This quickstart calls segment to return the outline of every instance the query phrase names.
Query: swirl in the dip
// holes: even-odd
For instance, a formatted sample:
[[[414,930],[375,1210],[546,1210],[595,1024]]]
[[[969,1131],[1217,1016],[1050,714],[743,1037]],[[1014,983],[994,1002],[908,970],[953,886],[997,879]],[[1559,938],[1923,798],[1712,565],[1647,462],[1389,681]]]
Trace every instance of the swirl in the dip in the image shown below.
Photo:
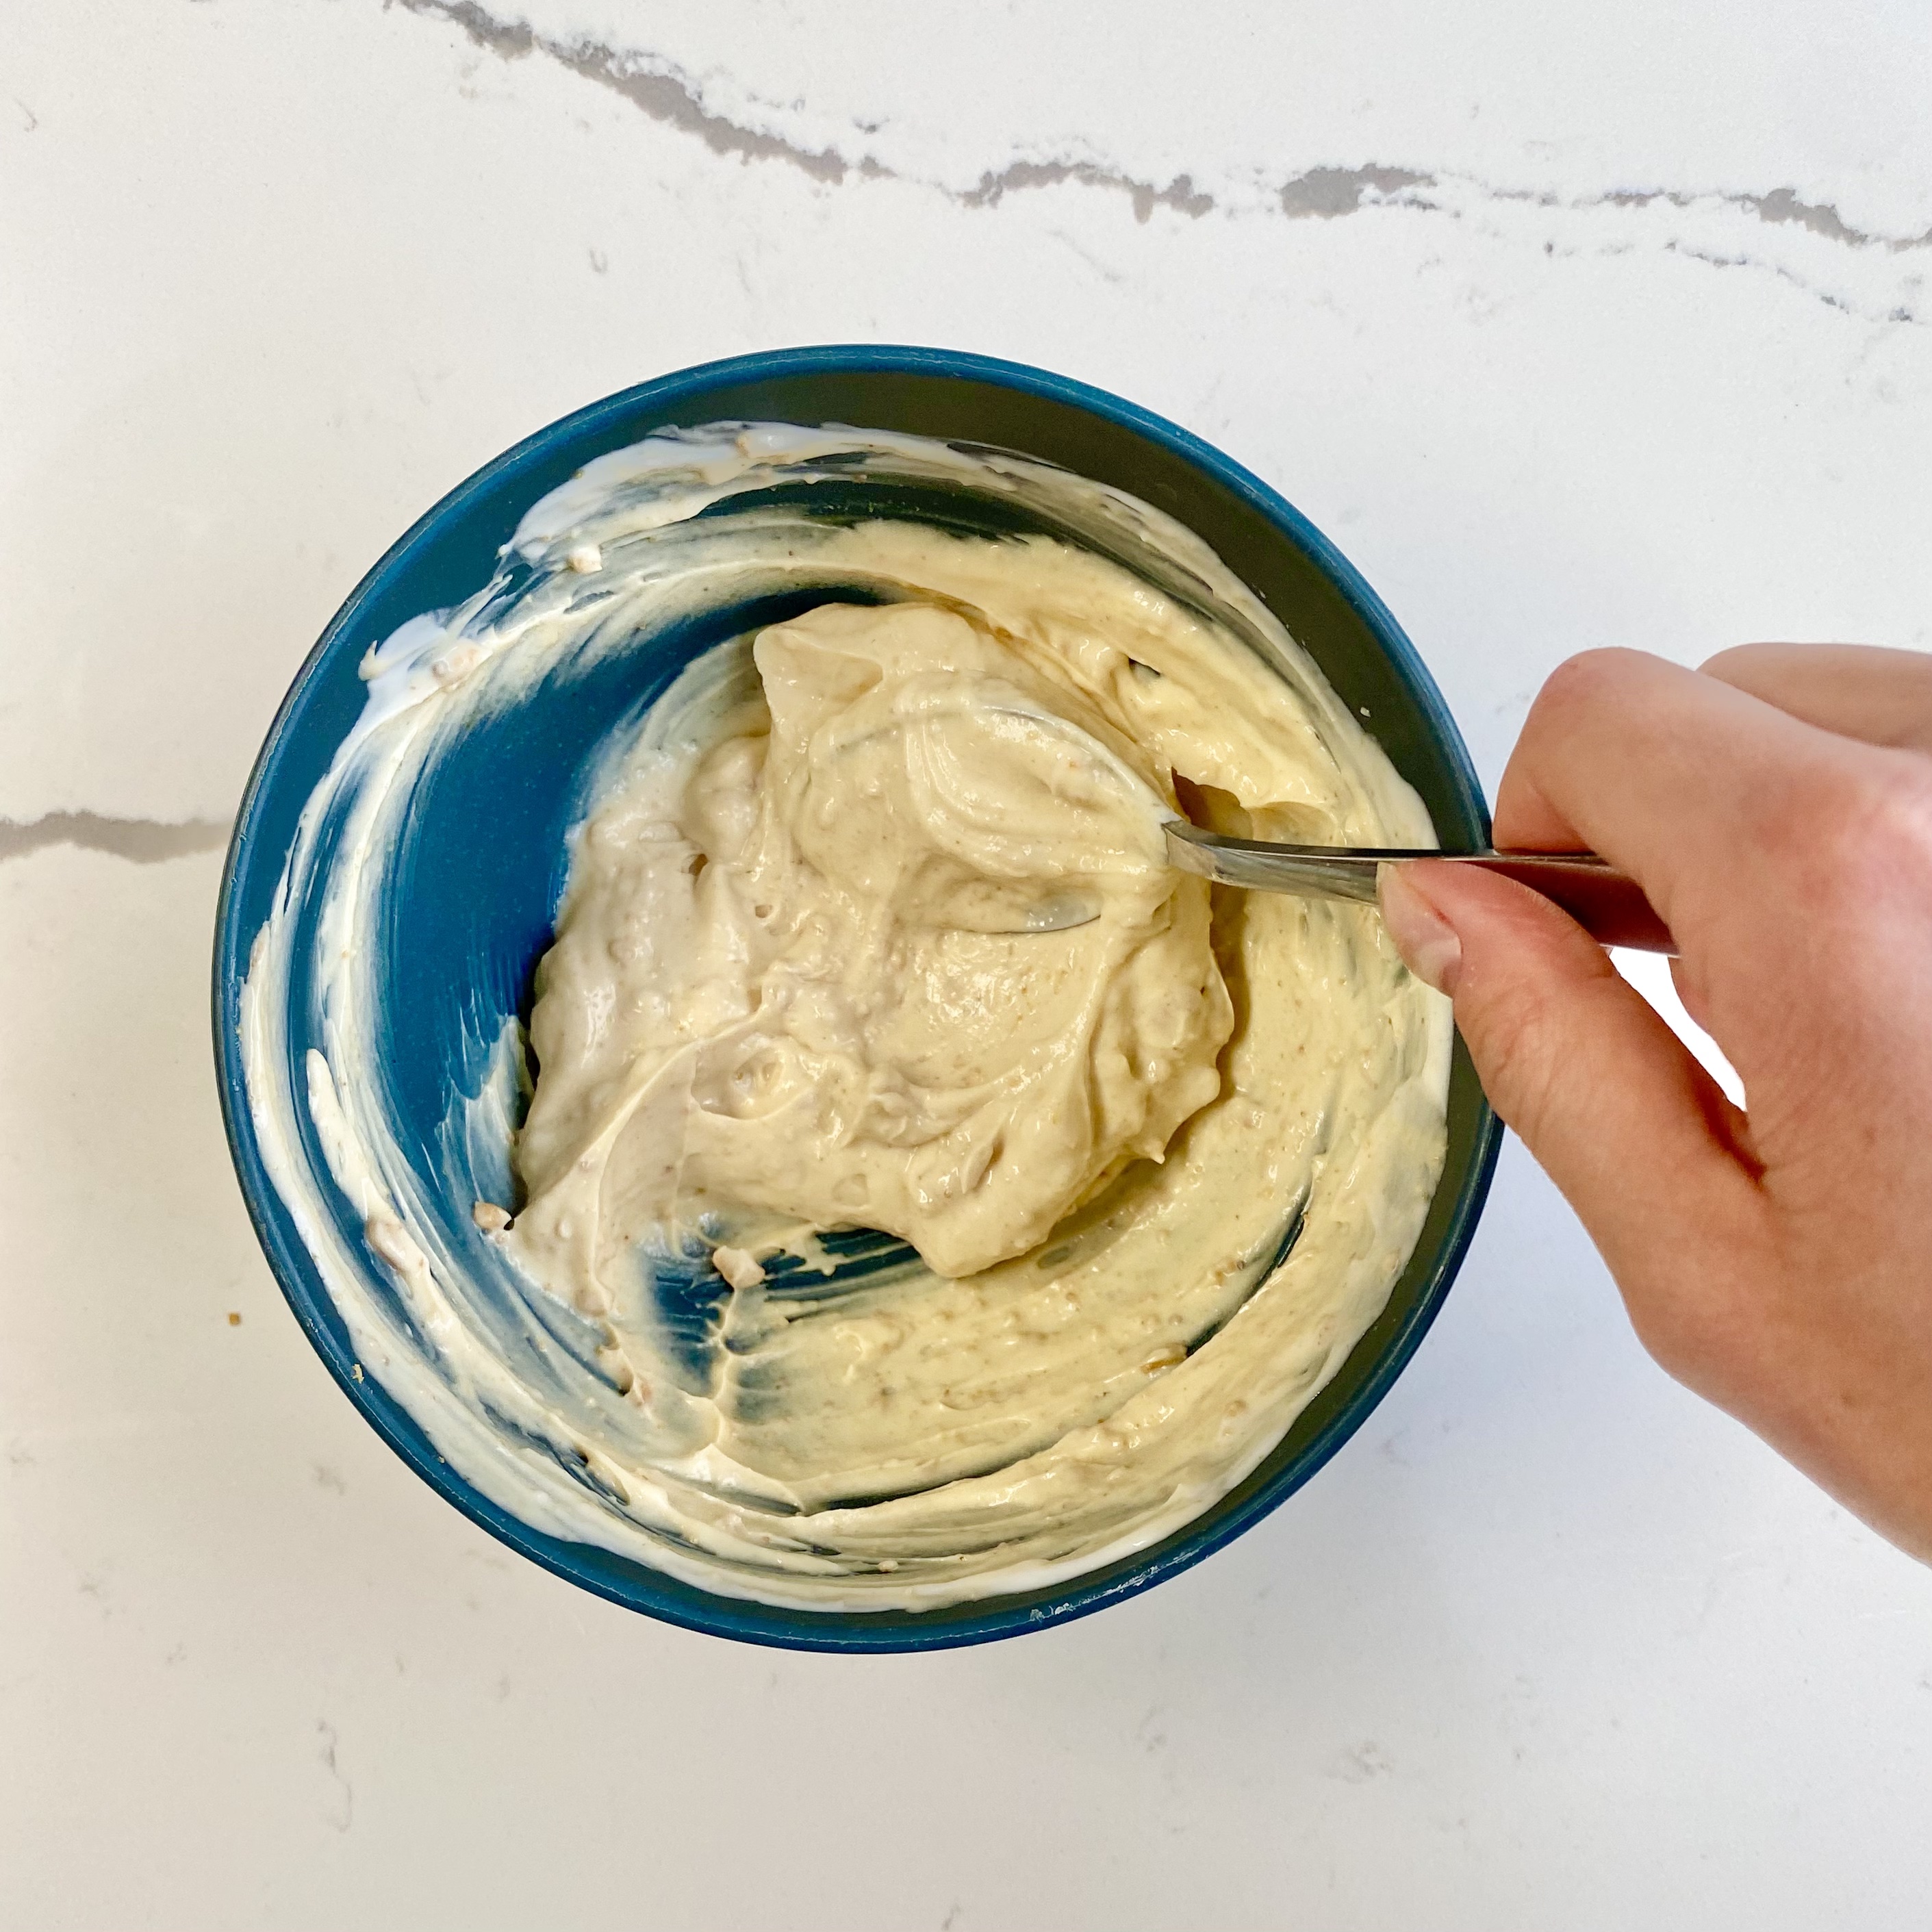
[[[319,794],[290,872],[322,862],[314,828],[328,819],[333,908],[314,942],[331,1023],[308,1062],[305,1105],[368,1245],[355,1255],[310,1208],[310,1246],[370,1367],[466,1478],[536,1526],[616,1549],[712,1588],[808,1607],[906,1608],[1043,1585],[1143,1548],[1207,1508],[1262,1460],[1382,1309],[1414,1245],[1442,1166],[1449,1033],[1444,1004],[1406,974],[1368,908],[1227,892],[1166,868],[1160,830],[1184,778],[1227,830],[1348,844],[1433,843],[1421,805],[1276,622],[1196,538],[1143,504],[1046,466],[902,437],[764,428],[669,435],[603,459],[529,513],[496,580],[458,610],[407,628],[376,658],[370,710]],[[695,609],[822,586],[824,602],[700,655],[602,760],[529,1022],[536,1091],[520,1126],[469,1101],[447,1185],[482,1231],[466,1252],[405,1186],[368,1064],[377,992],[353,944],[410,789],[472,718],[542,696],[572,664],[624,651]],[[734,508],[732,496],[866,472],[998,495],[1066,535],[980,536],[887,517],[814,517],[809,490]],[[250,971],[246,1027],[258,1127],[299,1103],[277,1088],[290,938],[272,920]],[[517,1195],[460,1157],[494,1130],[513,1156]],[[557,1341],[534,1374],[503,1306]],[[270,1157],[299,1214],[302,1163]]]

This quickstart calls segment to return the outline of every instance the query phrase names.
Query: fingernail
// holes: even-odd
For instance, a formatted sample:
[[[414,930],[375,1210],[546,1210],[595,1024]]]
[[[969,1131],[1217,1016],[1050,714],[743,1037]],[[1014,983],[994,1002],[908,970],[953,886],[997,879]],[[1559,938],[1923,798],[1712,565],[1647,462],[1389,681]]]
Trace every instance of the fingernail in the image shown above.
[[[1406,878],[1404,866],[1384,864],[1378,868],[1378,894],[1382,914],[1389,936],[1410,970],[1431,987],[1446,994],[1453,994],[1462,962],[1462,950],[1459,937],[1437,910]]]

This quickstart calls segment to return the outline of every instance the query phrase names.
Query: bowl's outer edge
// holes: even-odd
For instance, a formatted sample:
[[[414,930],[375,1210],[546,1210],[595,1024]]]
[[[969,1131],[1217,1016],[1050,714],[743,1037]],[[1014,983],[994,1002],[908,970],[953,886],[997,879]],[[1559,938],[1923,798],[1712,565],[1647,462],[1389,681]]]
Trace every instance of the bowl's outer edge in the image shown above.
[[[1376,1366],[1291,1466],[1237,1487],[1233,1496],[1150,1550],[1036,1597],[989,1598],[938,1611],[897,1615],[794,1611],[696,1590],[643,1564],[536,1532],[476,1492],[443,1462],[416,1424],[373,1378],[362,1378],[317,1270],[262,1165],[250,1118],[238,1038],[239,1000],[254,934],[241,928],[238,900],[243,878],[266,865],[278,877],[287,853],[259,849],[260,805],[288,748],[284,730],[338,636],[357,620],[428,534],[456,518],[486,489],[609,424],[655,410],[661,419],[712,392],[749,383],[815,376],[926,375],[974,382],[1070,405],[1131,430],[1184,459],[1288,536],[1341,594],[1374,638],[1428,724],[1472,844],[1487,842],[1488,815],[1480,785],[1453,718],[1413,646],[1376,593],[1327,538],[1276,491],[1210,445],[1160,416],[1092,386],[1028,365],[958,352],[916,346],[834,344],[757,352],[683,369],[596,401],[536,431],[472,474],[420,518],[368,572],[321,634],[278,708],[245,785],[222,876],[215,922],[212,1016],[218,1088],[227,1139],[249,1216],[286,1300],[331,1374],[390,1448],[438,1492],[494,1535],[555,1574],[610,1600],[686,1628],[782,1648],[843,1652],[919,1651],[983,1642],[1086,1616],[1191,1567],[1243,1532],[1319,1472],[1376,1406],[1421,1343],[1460,1267],[1490,1187],[1503,1135],[1458,1040],[1451,1096],[1472,1109],[1466,1159],[1430,1277],[1385,1340]]]

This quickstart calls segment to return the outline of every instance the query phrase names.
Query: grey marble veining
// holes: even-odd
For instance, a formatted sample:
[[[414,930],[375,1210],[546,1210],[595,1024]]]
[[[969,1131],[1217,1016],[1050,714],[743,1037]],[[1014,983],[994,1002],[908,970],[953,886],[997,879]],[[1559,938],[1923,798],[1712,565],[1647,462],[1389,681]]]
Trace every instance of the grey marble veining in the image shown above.
[[[0,820],[0,862],[58,845],[106,854],[139,863],[151,863],[225,849],[230,833],[228,823],[214,820],[164,821],[153,819],[111,818],[91,812],[52,812],[27,824]]]
[[[1833,204],[1807,200],[1791,185],[1754,194],[1718,187],[1618,187],[1581,199],[1550,190],[1497,185],[1457,172],[1372,161],[1356,166],[1312,167],[1275,184],[1260,206],[1290,220],[1332,220],[1376,207],[1394,206],[1464,218],[1492,202],[1536,208],[1559,218],[1604,210],[1690,213],[1774,226],[1790,225],[1846,248],[1902,255],[1932,250],[1932,227],[1906,236],[1865,231],[1847,222]],[[791,166],[820,184],[908,178],[864,148],[862,130],[853,129],[856,153],[807,147],[773,128],[738,122],[707,106],[701,88],[674,62],[642,47],[620,46],[591,37],[545,34],[518,15],[494,14],[475,0],[392,0],[401,10],[451,23],[473,44],[506,61],[536,55],[622,98],[653,121],[695,139],[718,156]],[[1190,172],[1160,183],[1089,159],[1012,159],[963,190],[930,178],[919,184],[968,207],[994,207],[1011,194],[1069,185],[1126,196],[1141,223],[1163,207],[1192,220],[1215,213],[1223,205]],[[1786,277],[1840,308],[1855,305],[1844,296],[1811,284],[1799,268],[1753,252],[1748,227],[1738,230],[1730,253],[1720,243],[1687,244],[1660,226],[1647,240],[1715,266],[1760,267]],[[1882,320],[1914,324],[1923,321],[1915,275],[1909,293],[1884,310]],[[1588,248],[1591,238],[1574,225],[1553,230],[1549,247]]]
[[[1058,368],[1174,417],[1280,486],[1361,566],[1416,640],[1491,781],[1542,676],[1572,650],[1616,641],[1689,662],[1749,636],[1844,637],[1932,649],[1931,25],[1916,0],[1829,10],[1810,0],[1257,5],[1240,0],[909,8],[890,0],[12,0],[0,30],[0,1923],[50,1924],[1034,1928],[1700,1925],[1752,1932],[1913,1923],[1931,1886],[1932,1581],[1648,1364],[1568,1212],[1514,1147],[1444,1316],[1372,1424],[1288,1507],[1200,1570],[1092,1621],[1012,1646],[895,1663],[756,1654],[637,1620],[542,1576],[441,1504],[356,1420],[290,1319],[248,1226],[214,1107],[206,1040],[209,930],[228,825],[256,746],[311,642],[370,563],[444,490],[543,422],[650,374],[746,350],[818,340],[937,341]]]

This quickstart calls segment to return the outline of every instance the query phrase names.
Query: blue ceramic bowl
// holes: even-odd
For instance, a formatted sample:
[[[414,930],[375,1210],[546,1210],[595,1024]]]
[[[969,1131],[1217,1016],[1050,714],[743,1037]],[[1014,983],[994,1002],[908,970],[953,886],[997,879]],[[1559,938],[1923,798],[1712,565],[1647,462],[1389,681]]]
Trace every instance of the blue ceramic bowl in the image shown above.
[[[983,1642],[1086,1615],[1177,1573],[1239,1534],[1312,1477],[1366,1418],[1412,1354],[1449,1288],[1486,1194],[1500,1134],[1459,1042],[1450,1083],[1448,1162],[1421,1238],[1384,1311],[1270,1456],[1216,1506],[1153,1548],[1056,1588],[916,1613],[806,1612],[709,1594],[618,1555],[540,1534],[487,1500],[441,1461],[416,1423],[374,1380],[353,1373],[354,1351],[314,1264],[264,1166],[248,1109],[238,1039],[239,1001],[251,943],[269,912],[303,807],[364,703],[358,665],[365,651],[418,613],[456,604],[484,583],[521,512],[592,459],[665,427],[732,420],[844,423],[1002,447],[1048,460],[1124,490],[1168,512],[1204,538],[1311,653],[1346,703],[1365,711],[1393,762],[1424,799],[1446,847],[1487,843],[1485,802],[1461,740],[1432,682],[1394,620],[1347,560],[1288,503],[1227,458],[1172,424],[1107,394],[1030,367],[916,347],[821,346],[743,356],[668,376],[593,404],[536,434],[471,477],[428,513],[375,565],[323,633],[284,703],[254,767],[236,826],[218,909],[214,980],[214,1043],[228,1139],[261,1244],[298,1318],[346,1396],[422,1479],[506,1544],[584,1588],[674,1624],[747,1640],[802,1648],[892,1652]],[[565,880],[566,823],[591,721],[547,718],[518,740],[515,766],[495,775],[486,813],[460,797],[424,801],[442,863],[412,877],[407,948],[398,948],[393,995],[413,1016],[393,1078],[395,1105],[431,1146],[464,1042],[463,1008],[499,1019],[526,999]],[[628,676],[658,688],[715,638],[708,629],[626,657]],[[289,1053],[297,1065],[314,1033],[313,1015],[289,1013]],[[478,907],[470,886],[479,872],[504,880],[500,899]],[[598,692],[599,704],[628,710],[650,692]]]

